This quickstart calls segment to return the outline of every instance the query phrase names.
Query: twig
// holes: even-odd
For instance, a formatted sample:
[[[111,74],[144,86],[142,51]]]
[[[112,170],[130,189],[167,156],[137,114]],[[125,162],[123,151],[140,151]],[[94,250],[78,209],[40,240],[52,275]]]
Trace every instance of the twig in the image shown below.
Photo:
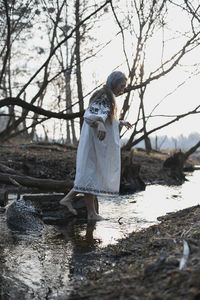
[[[118,220],[118,223],[121,225],[124,223],[119,221],[124,217],[120,217]]]
[[[189,257],[189,254],[190,252],[188,243],[184,240],[183,241],[183,255],[180,261],[179,268],[179,270],[183,270],[181,269],[185,268],[186,265]]]

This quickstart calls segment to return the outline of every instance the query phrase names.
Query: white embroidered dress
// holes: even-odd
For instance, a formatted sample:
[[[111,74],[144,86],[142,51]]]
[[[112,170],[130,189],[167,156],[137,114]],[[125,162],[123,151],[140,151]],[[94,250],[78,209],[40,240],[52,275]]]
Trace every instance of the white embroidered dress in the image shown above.
[[[101,194],[110,195],[114,195],[119,193],[121,161],[120,160],[120,148],[119,125],[119,120],[113,120],[111,124],[109,117],[110,111],[110,107],[107,103],[106,98],[106,94],[103,95],[90,104],[84,115],[84,119],[77,153],[76,170],[76,175],[74,185],[74,190],[81,193],[89,193],[97,195]],[[97,136],[97,128],[96,121],[101,121],[104,123],[106,130],[106,136],[104,140],[100,141]]]

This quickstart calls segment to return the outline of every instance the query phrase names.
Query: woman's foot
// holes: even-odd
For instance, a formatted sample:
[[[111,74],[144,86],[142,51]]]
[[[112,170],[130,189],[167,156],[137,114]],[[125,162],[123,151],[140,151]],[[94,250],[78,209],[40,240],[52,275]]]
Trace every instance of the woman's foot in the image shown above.
[[[101,221],[105,219],[99,215],[95,213],[91,213],[89,214],[88,215],[88,220],[91,221]]]
[[[70,212],[74,215],[77,215],[77,211],[73,208],[71,199],[70,199],[66,197],[65,197],[59,201],[60,205],[62,205],[68,208],[69,212]]]

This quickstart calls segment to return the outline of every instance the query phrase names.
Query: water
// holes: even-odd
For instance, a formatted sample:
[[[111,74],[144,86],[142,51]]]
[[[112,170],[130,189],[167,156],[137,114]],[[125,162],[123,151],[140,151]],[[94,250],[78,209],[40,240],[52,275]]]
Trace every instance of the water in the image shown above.
[[[73,279],[84,280],[83,274],[88,274],[92,272],[92,268],[97,269],[94,263],[95,253],[98,249],[103,248],[110,244],[116,244],[118,240],[128,236],[130,232],[140,230],[145,227],[157,223],[157,217],[173,211],[175,211],[195,205],[200,204],[199,190],[200,176],[200,170],[187,175],[188,181],[181,186],[172,186],[148,185],[146,190],[132,195],[109,198],[103,197],[99,198],[100,214],[106,219],[95,224],[83,222],[81,223],[73,222],[67,226],[55,227],[57,226],[45,226],[43,231],[39,234],[20,234],[9,230],[6,225],[5,214],[0,214],[0,229],[1,233],[0,240],[0,299],[57,299],[62,296],[66,299],[73,287]]]
[[[115,244],[117,240],[126,237],[130,232],[141,230],[141,228],[147,227],[153,224],[157,223],[157,217],[164,215],[167,213],[176,211],[199,204],[200,204],[200,171],[198,170],[193,173],[192,175],[188,174],[187,179],[190,181],[186,181],[182,186],[172,186],[150,185],[146,187],[146,190],[132,195],[128,195],[112,198],[114,199],[106,198],[99,198],[100,208],[100,214],[104,217],[108,219],[108,221],[98,222],[94,232],[94,237],[101,240],[100,246],[104,247],[108,244]]]

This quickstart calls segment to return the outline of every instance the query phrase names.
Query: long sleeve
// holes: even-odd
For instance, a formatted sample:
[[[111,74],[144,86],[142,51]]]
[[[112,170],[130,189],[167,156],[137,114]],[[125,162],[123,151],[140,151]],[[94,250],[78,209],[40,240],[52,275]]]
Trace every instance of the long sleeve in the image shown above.
[[[110,113],[110,105],[108,102],[107,97],[106,95],[102,95],[101,97],[92,102],[88,108],[85,112],[84,117],[85,120],[88,124],[89,125],[93,127],[96,127],[96,122],[99,121],[106,123],[105,122],[108,117]]]
[[[74,185],[74,190],[80,193],[85,193],[97,195],[115,195],[119,193],[120,179],[120,142],[118,121],[114,119],[110,122],[111,107],[110,102],[107,98],[107,94],[102,92],[97,94],[89,106],[84,115],[84,120],[82,128],[77,152],[76,175]],[[100,141],[97,135],[98,131],[97,124],[98,120],[104,123],[106,131],[106,135],[103,141]]]

